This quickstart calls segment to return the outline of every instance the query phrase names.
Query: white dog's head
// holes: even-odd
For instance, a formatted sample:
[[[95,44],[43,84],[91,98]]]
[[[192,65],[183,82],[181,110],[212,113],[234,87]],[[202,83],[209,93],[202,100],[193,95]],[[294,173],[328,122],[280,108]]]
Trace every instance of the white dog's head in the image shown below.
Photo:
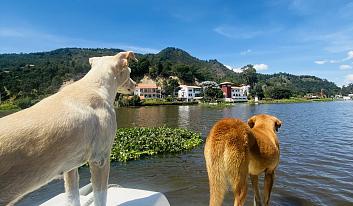
[[[131,51],[127,51],[125,52],[120,52],[114,56],[93,57],[89,59],[89,63],[90,63],[92,67],[96,65],[97,65],[109,68],[113,71],[114,79],[116,79],[117,84],[117,92],[119,93],[126,94],[130,94],[134,91],[136,84],[130,77],[131,70],[128,66],[128,60],[131,59],[137,61],[133,52]]]

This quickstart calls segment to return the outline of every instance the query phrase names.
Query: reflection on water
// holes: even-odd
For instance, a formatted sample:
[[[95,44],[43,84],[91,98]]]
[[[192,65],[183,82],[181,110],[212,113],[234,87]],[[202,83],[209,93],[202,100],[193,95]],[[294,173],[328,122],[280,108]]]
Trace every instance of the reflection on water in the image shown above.
[[[284,122],[278,133],[281,146],[281,161],[276,173],[276,179],[271,199],[274,206],[311,205],[353,205],[353,101],[345,102],[286,104],[258,105],[236,104],[230,107],[222,108],[212,108],[201,106],[168,106],[129,108],[122,108],[117,110],[118,122],[118,127],[149,126],[156,126],[185,127],[202,133],[205,138],[211,126],[218,120],[224,117],[237,117],[246,121],[250,116],[260,113],[268,113],[279,117]],[[207,205],[209,196],[207,175],[203,155],[203,145],[191,151],[175,155],[163,155],[130,162],[123,164],[112,164],[110,182],[119,184],[126,187],[151,190],[163,192],[173,205],[179,206],[184,205]],[[36,204],[63,191],[63,181],[55,181],[33,193],[18,205],[31,205]],[[80,169],[81,185],[88,183],[90,175],[87,168]],[[226,197],[224,205],[232,205],[232,196],[230,192]],[[251,187],[249,189],[247,205],[252,205],[251,196],[252,196]]]
[[[190,123],[190,118],[191,118],[189,114],[190,114],[190,106],[181,106],[179,107],[178,108],[178,127],[184,128],[188,126],[187,125],[191,124]],[[192,118],[195,119],[197,118]]]

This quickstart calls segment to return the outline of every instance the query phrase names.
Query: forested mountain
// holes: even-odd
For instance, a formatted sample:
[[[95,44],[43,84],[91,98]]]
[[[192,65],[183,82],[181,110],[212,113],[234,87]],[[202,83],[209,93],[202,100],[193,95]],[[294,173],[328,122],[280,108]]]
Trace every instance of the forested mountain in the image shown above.
[[[181,49],[173,48],[167,48],[156,54],[137,54],[138,62],[132,62],[130,66],[132,70],[132,77],[135,81],[141,79],[144,75],[148,75],[153,78],[162,77],[176,76],[186,84],[191,84],[208,80],[220,82],[225,81],[229,81],[239,84],[251,84],[253,87],[252,93],[270,97],[272,93],[279,89],[289,90],[291,96],[302,95],[309,93],[319,93],[323,91],[328,95],[339,93],[341,89],[331,82],[312,76],[299,76],[283,73],[268,75],[256,73],[256,70],[250,65],[243,67],[243,73],[235,73],[216,60],[201,60],[194,57]],[[82,77],[90,68],[87,58],[95,56],[113,55],[123,50],[117,49],[93,49],[65,48],[47,52],[43,52],[24,54],[0,54],[0,91],[2,100],[10,99],[14,100],[22,98],[40,99],[57,91],[64,82],[70,80],[76,80]]]
[[[156,54],[151,54],[141,55],[138,63],[131,65],[136,77],[142,77],[143,75],[148,74],[153,77],[161,76],[166,77],[173,76],[177,76],[185,82],[190,83],[194,82],[195,80],[200,81],[210,80],[217,81],[221,81],[226,79],[231,80],[235,80],[239,78],[237,74],[230,70],[222,64],[216,60],[210,60],[206,61],[198,59],[192,56],[186,52],[180,49],[168,47]]]
[[[271,86],[272,90],[277,88],[286,89],[290,91],[292,96],[303,96],[309,94],[317,95],[322,93],[328,97],[337,94],[341,93],[341,88],[337,87],[333,82],[330,82],[324,79],[324,80],[314,76],[304,75],[299,76],[286,73],[278,73],[270,75],[264,74],[258,74],[258,85],[261,85],[264,93],[264,97],[269,95],[265,93],[271,93]]]

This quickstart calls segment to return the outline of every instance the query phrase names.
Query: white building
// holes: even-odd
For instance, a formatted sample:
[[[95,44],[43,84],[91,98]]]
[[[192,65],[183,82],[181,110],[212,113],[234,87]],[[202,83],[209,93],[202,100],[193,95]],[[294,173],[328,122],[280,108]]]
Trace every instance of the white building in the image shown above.
[[[136,95],[140,97],[140,99],[157,98],[161,98],[161,88],[159,87],[155,84],[143,84],[141,83],[137,85],[134,92],[134,95]]]
[[[178,92],[178,98],[188,102],[191,101],[195,101],[201,99],[202,99],[202,88],[197,86],[193,86],[182,85],[178,86],[181,88]]]
[[[232,86],[231,89],[231,99],[236,102],[244,102],[248,101],[248,96],[250,87],[249,85],[245,85],[243,86],[238,87]]]

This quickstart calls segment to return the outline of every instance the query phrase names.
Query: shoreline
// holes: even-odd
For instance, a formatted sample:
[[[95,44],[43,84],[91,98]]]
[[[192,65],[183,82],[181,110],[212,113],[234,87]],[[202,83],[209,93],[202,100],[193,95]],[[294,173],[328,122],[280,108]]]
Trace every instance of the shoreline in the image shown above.
[[[257,104],[280,104],[301,103],[309,103],[326,102],[339,101],[343,101],[343,100],[331,98],[317,99],[292,98],[290,99],[268,100],[260,100],[257,102],[253,101],[255,100],[250,100],[246,102],[236,102],[232,103],[224,102],[215,103],[191,102],[151,102],[143,103],[142,105],[134,106],[119,106],[121,107],[116,106],[116,108],[129,107],[131,108],[149,106],[154,106],[175,105],[179,106],[192,105],[213,106],[217,106],[224,105],[229,106],[239,104],[248,104],[252,105]],[[21,110],[23,109],[17,108],[12,108],[8,109],[4,107],[4,109],[3,109],[0,104],[0,112],[3,113],[11,113],[16,112]]]

